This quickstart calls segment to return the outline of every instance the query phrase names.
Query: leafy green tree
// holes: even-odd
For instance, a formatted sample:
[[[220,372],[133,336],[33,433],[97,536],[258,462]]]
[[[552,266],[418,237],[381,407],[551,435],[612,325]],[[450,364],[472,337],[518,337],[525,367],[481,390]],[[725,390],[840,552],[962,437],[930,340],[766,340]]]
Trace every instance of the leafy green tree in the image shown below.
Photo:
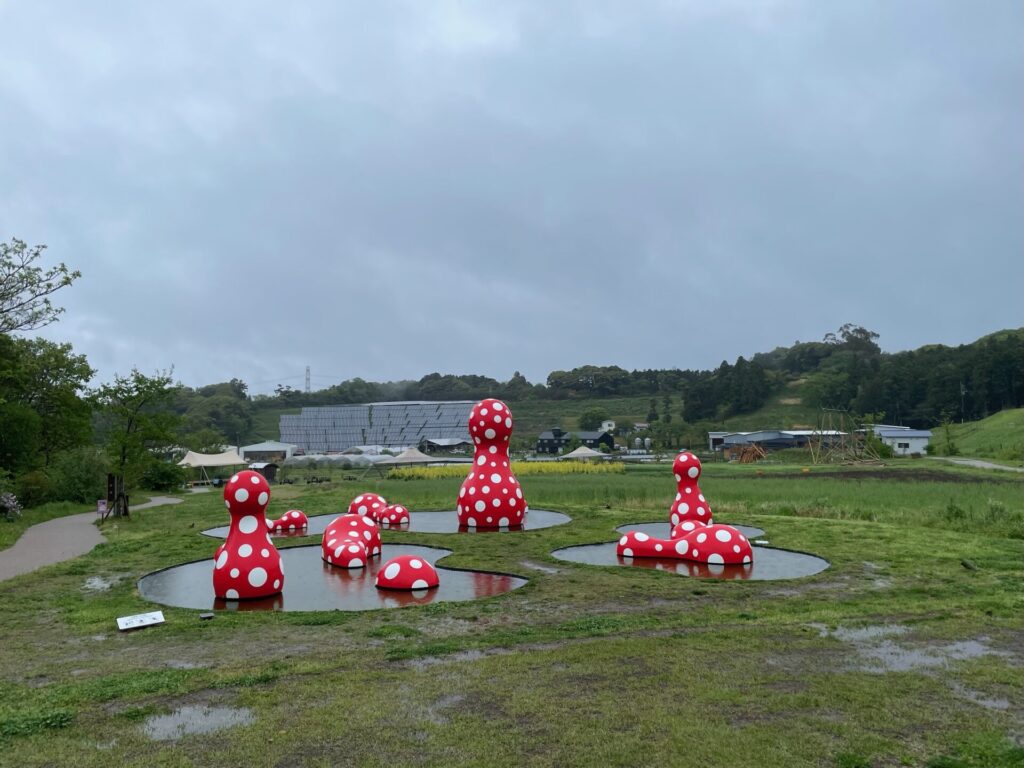
[[[173,442],[179,418],[170,407],[174,393],[171,371],[158,372],[152,377],[144,375],[134,367],[127,378],[117,375],[112,383],[103,385],[92,392],[92,399],[100,415],[102,427],[113,471],[118,478],[120,488],[112,511],[114,515],[128,515],[126,489],[136,485],[152,459],[153,451],[166,448]]]
[[[0,242],[0,333],[34,330],[53,323],[64,310],[52,304],[50,297],[59,290],[72,284],[74,280],[80,277],[80,272],[70,270],[63,262],[47,270],[37,265],[46,245],[29,246],[23,241],[13,237],[9,242]]]
[[[604,408],[597,407],[588,409],[581,413],[578,420],[579,429],[585,431],[593,431],[599,429],[603,421],[608,420],[609,416],[607,411]]]

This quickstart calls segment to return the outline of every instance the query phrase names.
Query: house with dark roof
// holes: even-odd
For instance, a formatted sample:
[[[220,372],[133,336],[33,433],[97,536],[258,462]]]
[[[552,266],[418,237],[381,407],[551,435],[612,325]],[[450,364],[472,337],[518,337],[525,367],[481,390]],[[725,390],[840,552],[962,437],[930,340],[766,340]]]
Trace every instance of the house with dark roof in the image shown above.
[[[582,445],[599,451],[602,446],[606,446],[610,451],[614,446],[614,440],[608,431],[582,431],[570,432],[557,428],[540,433],[536,445],[536,452],[541,453],[559,454],[570,441],[577,439]]]

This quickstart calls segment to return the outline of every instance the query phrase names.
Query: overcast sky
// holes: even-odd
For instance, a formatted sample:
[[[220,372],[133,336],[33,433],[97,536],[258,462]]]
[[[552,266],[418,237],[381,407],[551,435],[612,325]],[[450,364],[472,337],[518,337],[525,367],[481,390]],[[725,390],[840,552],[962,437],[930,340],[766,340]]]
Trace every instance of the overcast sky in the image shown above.
[[[1019,0],[968,2],[835,0],[492,2],[77,2],[0,0],[0,238],[49,244],[48,258],[82,270],[82,280],[58,295],[67,315],[44,333],[86,354],[103,380],[136,366],[147,372],[169,367],[189,386],[241,377],[258,393],[281,383],[300,387],[307,363],[316,389],[344,378],[415,379],[432,371],[543,379],[549,371],[583,364],[699,368],[822,335],[849,321],[877,331],[886,350],[966,342],[997,329],[1024,325],[1024,8]]]

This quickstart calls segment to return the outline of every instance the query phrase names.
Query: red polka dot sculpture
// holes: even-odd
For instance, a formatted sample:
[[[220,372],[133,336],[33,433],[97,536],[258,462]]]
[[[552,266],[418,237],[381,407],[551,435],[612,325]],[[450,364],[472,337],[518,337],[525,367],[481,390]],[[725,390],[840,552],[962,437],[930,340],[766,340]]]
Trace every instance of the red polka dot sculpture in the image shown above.
[[[401,555],[390,560],[378,571],[374,585],[380,589],[403,590],[416,590],[433,588],[439,586],[439,579],[436,569],[429,563],[415,556],[409,555]]]
[[[328,564],[342,568],[356,569],[365,567],[369,558],[366,545],[361,539],[353,538],[331,539],[330,546],[325,538],[322,542],[322,557]]]
[[[212,581],[217,598],[232,600],[258,598],[274,595],[282,591],[284,579],[280,555],[268,535],[265,513],[270,497],[270,486],[261,475],[252,471],[242,471],[232,477],[225,487],[224,498],[231,516],[230,528],[225,542],[216,550]]]
[[[497,528],[522,526],[528,509],[519,483],[511,471],[508,450],[513,427],[512,413],[504,403],[495,399],[485,399],[476,404],[471,412],[468,425],[475,447],[473,467],[460,489],[457,504],[459,526],[474,528]]]
[[[685,520],[672,527],[670,534],[670,539],[676,539],[681,538],[696,529],[707,527],[709,523],[704,523],[698,520]]]
[[[355,514],[345,514],[336,518],[327,526],[322,538],[323,559],[329,562],[327,555],[332,552],[346,540],[354,540],[359,541],[365,546],[367,558],[379,555],[381,551],[381,539],[378,525],[368,517]]]
[[[382,514],[387,505],[386,499],[374,493],[363,493],[356,497],[350,504],[348,511],[349,514],[355,514],[367,516],[375,521],[379,521]]]
[[[677,493],[670,510],[670,524],[674,526],[686,520],[695,520],[709,525],[712,521],[711,510],[697,483],[702,470],[700,460],[693,454],[685,450],[677,455],[673,464],[673,470],[677,486]]]
[[[396,504],[386,506],[378,522],[382,525],[387,526],[399,526],[410,522],[410,516],[409,512],[403,505]]]
[[[269,529],[273,531],[293,531],[308,528],[308,518],[305,513],[299,510],[289,510],[279,518],[267,523]]]
[[[675,545],[686,544],[687,551],[682,558],[713,565],[717,564],[734,565],[751,563],[753,558],[752,548],[746,537],[736,529],[726,525],[714,524],[709,526],[696,529],[677,541]]]

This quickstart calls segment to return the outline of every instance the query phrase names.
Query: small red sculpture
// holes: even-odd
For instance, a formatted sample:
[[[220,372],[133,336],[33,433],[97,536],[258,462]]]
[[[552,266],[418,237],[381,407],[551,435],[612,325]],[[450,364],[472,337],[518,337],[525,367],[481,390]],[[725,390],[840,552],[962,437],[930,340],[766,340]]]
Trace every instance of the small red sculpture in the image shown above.
[[[216,550],[213,577],[214,593],[219,598],[232,600],[268,597],[281,592],[284,580],[281,559],[268,534],[265,513],[270,497],[270,488],[264,477],[258,473],[246,470],[234,475],[225,486],[224,498],[231,517],[230,529],[225,542]]]
[[[472,528],[497,528],[522,526],[528,509],[521,488],[510,467],[508,451],[513,425],[512,413],[504,403],[495,399],[486,399],[477,403],[471,411],[468,426],[475,445],[475,452],[472,469],[460,489],[457,504],[459,526]]]
[[[401,555],[390,560],[378,571],[375,581],[375,586],[381,589],[408,590],[415,590],[433,588],[439,586],[439,579],[436,569],[429,563],[418,557],[410,555]]]
[[[410,522],[410,515],[408,511],[404,506],[397,504],[392,504],[385,507],[378,521],[381,524],[387,526],[398,526]]]
[[[379,528],[375,522],[368,517],[355,514],[345,514],[336,518],[327,526],[322,538],[322,546],[325,552],[334,550],[343,541],[347,539],[353,539],[362,541],[366,548],[368,557],[373,557],[379,555],[381,551],[381,540]]]
[[[364,541],[358,538],[331,539],[333,545],[329,545],[325,533],[325,538],[322,542],[322,557],[328,564],[343,568],[352,569],[363,568],[368,560],[368,551]]]
[[[304,529],[308,527],[308,518],[305,513],[299,510],[289,510],[279,518],[273,521],[268,521],[268,528],[273,531],[279,531]]]
[[[356,497],[350,504],[348,511],[349,514],[355,514],[367,516],[375,521],[379,521],[380,516],[387,505],[386,500],[378,494],[372,493],[364,493]]]
[[[752,563],[753,557],[752,547],[746,537],[736,529],[728,525],[714,524],[704,528],[700,528],[688,534],[677,542],[677,546],[685,543],[687,550],[684,559],[715,565],[720,564],[732,565]]]
[[[692,453],[685,451],[677,455],[673,464],[673,469],[678,491],[670,510],[670,523],[674,526],[685,520],[696,520],[709,525],[712,521],[711,510],[697,483],[702,470],[700,460]]]

